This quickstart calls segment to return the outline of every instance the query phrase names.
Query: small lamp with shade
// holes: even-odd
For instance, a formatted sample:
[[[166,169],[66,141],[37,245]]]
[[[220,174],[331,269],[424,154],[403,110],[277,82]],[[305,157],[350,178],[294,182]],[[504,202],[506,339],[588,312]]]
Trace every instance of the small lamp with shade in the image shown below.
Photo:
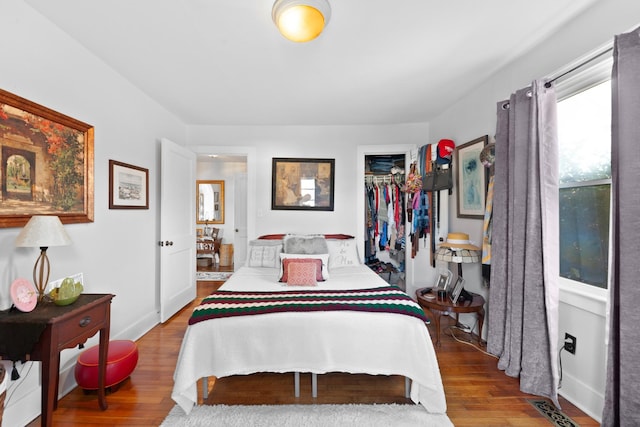
[[[462,280],[462,264],[467,263],[475,263],[481,261],[481,249],[477,246],[472,244],[469,239],[469,235],[465,233],[448,233],[447,240],[439,246],[435,254],[435,260],[450,263],[458,263],[458,278]],[[461,293],[466,294],[463,288]]]
[[[52,246],[63,246],[71,244],[71,240],[64,228],[61,221],[58,216],[46,215],[33,215],[17,236],[15,244],[18,247],[39,247],[41,251],[39,256],[36,261],[33,271],[33,280],[38,292],[38,301],[42,301],[49,278],[50,269],[50,265],[47,253],[47,249]]]

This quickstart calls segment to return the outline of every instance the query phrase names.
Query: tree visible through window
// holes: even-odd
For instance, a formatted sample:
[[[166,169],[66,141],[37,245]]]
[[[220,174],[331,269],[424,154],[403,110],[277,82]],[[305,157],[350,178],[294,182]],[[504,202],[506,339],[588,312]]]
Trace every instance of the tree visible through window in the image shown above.
[[[609,80],[558,102],[558,123],[560,186],[560,273],[562,277],[603,288],[607,288],[610,213],[611,165],[611,89]]]

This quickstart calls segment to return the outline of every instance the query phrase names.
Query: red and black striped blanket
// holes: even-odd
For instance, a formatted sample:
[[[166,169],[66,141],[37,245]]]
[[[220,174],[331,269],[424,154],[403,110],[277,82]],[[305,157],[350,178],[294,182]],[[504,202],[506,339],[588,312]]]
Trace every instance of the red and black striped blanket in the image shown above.
[[[256,292],[217,291],[206,297],[194,310],[189,320],[190,325],[206,320],[219,318],[249,315],[288,312],[350,311],[395,313],[412,316],[421,320],[426,321],[425,315],[421,307],[406,294],[397,287],[390,286],[370,289],[347,290]]]

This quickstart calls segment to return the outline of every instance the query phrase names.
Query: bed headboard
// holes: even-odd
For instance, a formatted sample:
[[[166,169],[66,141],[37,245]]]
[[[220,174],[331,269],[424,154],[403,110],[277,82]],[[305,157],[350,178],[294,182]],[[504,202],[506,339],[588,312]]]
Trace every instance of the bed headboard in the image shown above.
[[[355,236],[344,234],[324,234],[325,239],[333,239],[340,240],[353,239]],[[283,239],[286,234],[282,233],[283,234],[269,234],[263,235],[258,237],[258,239],[263,240],[279,240]]]

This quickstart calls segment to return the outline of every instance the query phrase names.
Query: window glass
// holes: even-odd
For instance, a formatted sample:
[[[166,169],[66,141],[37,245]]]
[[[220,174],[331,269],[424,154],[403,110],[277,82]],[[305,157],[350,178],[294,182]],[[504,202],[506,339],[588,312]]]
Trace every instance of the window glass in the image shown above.
[[[610,79],[594,87],[579,93],[558,103],[558,128],[560,168],[560,184],[567,183],[611,178],[611,147],[610,143],[611,131],[611,94]]]
[[[315,206],[315,198],[316,190],[315,179],[311,178],[312,179],[306,178],[301,179],[300,193],[302,197],[302,204],[306,206]]]
[[[562,277],[603,288],[607,288],[610,208],[611,164],[610,154],[611,150],[611,97],[610,80],[583,91],[558,103],[558,122],[560,189],[560,273]]]

